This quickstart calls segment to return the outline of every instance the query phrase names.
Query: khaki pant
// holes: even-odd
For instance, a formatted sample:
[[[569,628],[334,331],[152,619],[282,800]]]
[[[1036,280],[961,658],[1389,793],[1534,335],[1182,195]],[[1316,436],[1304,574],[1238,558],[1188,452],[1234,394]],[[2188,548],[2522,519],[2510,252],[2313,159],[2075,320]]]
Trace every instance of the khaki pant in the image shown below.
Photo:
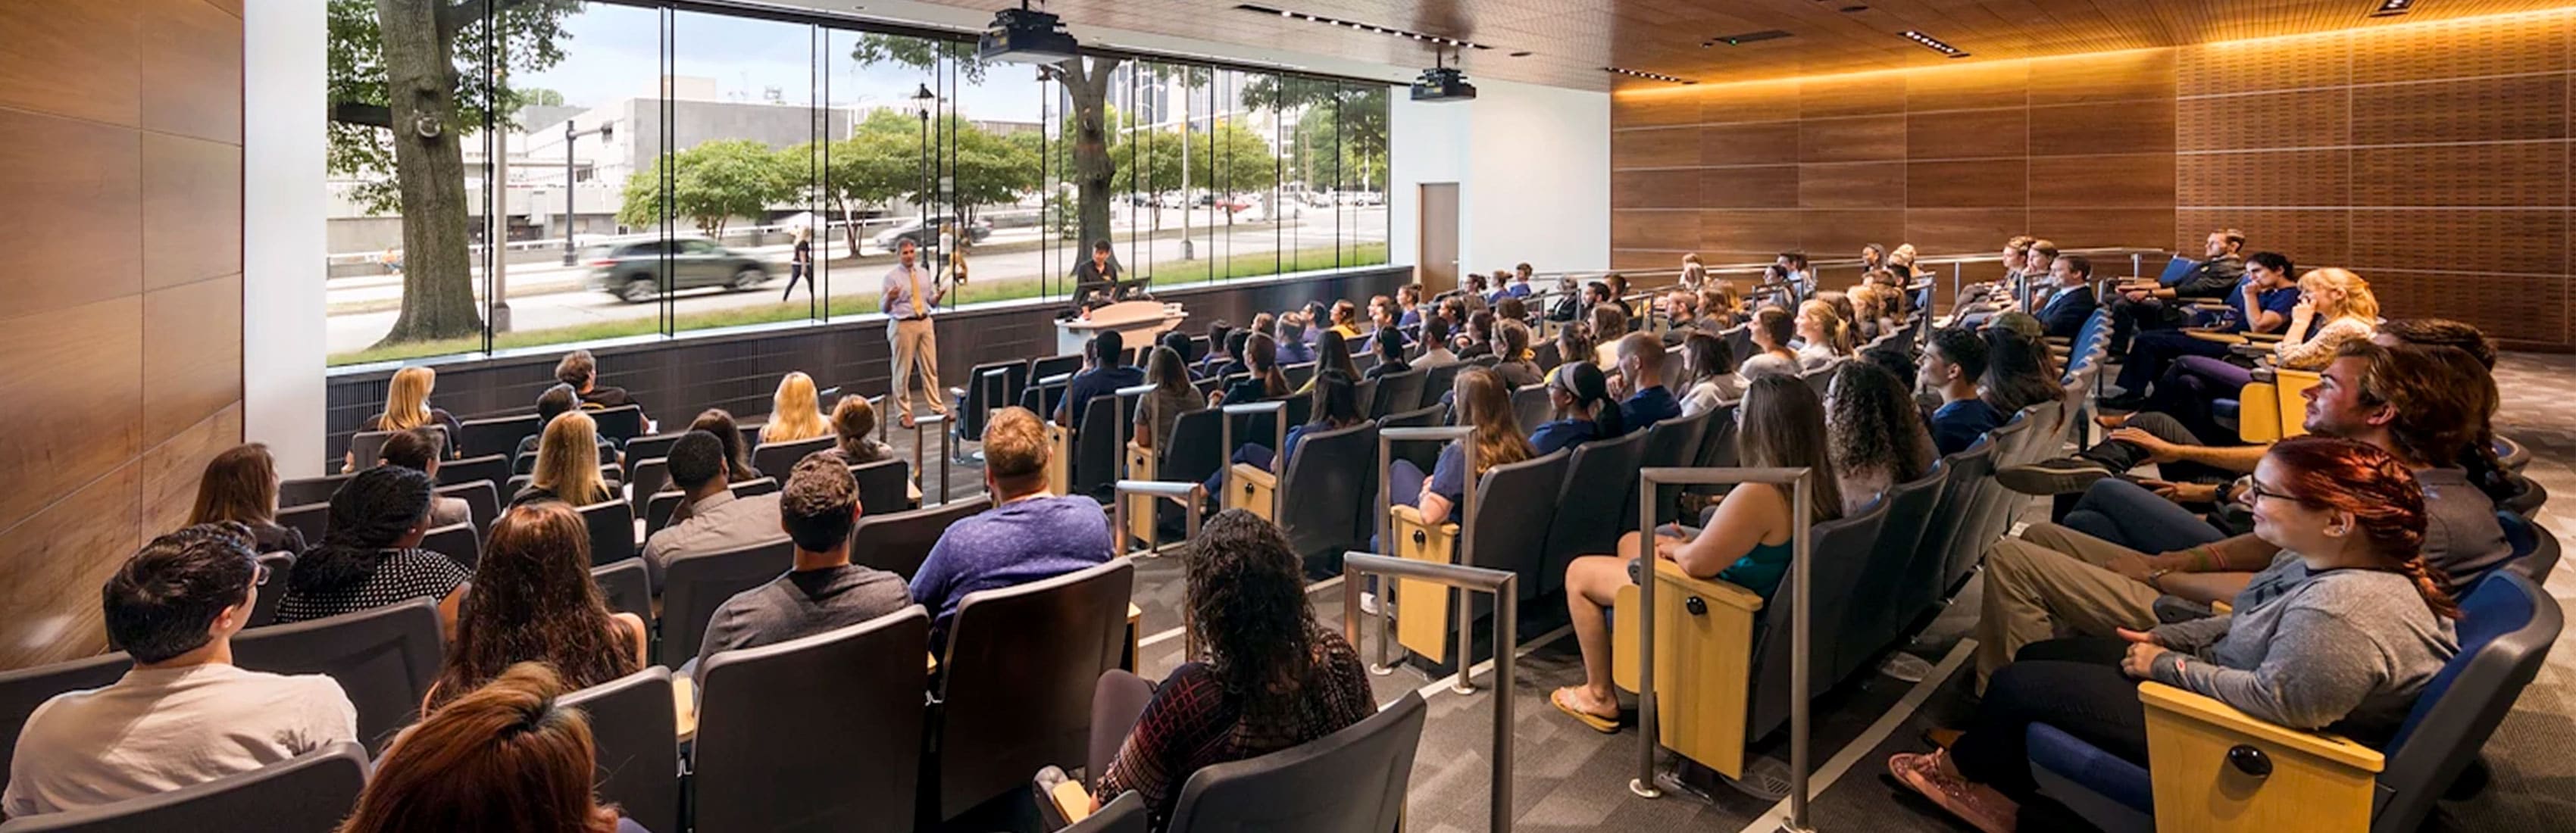
[[[2147,585],[2105,568],[2114,555],[2142,553],[2050,523],[2029,525],[2019,538],[2000,538],[1985,554],[1981,617],[1975,629],[1978,690],[1982,692],[1989,676],[2010,661],[2021,646],[2065,635],[2112,636],[2117,628],[2145,630],[2158,624],[2152,606],[2161,594]]]
[[[892,388],[889,396],[899,416],[907,419],[913,414],[910,378],[917,366],[931,410],[944,416],[948,413],[936,367],[936,345],[933,322],[925,318],[894,321],[888,333],[893,350]]]

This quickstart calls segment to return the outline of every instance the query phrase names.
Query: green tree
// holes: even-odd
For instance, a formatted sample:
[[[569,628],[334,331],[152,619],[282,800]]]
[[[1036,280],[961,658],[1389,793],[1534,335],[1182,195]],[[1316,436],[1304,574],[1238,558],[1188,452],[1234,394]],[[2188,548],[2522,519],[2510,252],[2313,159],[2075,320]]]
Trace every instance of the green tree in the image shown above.
[[[1279,157],[1262,137],[1239,123],[1221,122],[1213,129],[1192,134],[1190,161],[1191,182],[1220,192],[1233,193],[1268,190],[1279,181]]]
[[[731,217],[759,217],[772,205],[793,201],[804,182],[794,175],[794,166],[802,166],[803,159],[776,152],[757,140],[740,139],[707,142],[658,160],[652,167],[632,174],[625,186],[618,218],[622,224],[638,227],[652,225],[660,219],[664,165],[670,166],[672,184],[667,198],[672,216],[689,219],[702,234],[719,238]]]
[[[326,168],[335,175],[360,181],[352,196],[371,210],[402,215],[405,265],[401,313],[381,344],[472,335],[482,326],[472,293],[469,227],[460,141],[495,118],[504,123],[521,102],[476,59],[498,40],[508,51],[507,73],[543,69],[561,61],[562,19],[582,8],[578,0],[328,0],[327,88],[331,107]]]

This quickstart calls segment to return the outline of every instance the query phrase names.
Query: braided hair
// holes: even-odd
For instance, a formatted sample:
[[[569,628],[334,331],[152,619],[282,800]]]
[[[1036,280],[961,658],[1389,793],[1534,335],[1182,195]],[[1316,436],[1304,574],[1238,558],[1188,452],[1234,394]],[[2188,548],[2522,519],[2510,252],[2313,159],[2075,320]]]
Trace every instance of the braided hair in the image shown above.
[[[2427,521],[2422,488],[2411,470],[2389,452],[2358,441],[2310,435],[2286,439],[2274,445],[2266,456],[2289,472],[2283,487],[2289,498],[2311,508],[2351,514],[2355,530],[2380,563],[2375,568],[2407,575],[2433,614],[2457,621],[2463,614],[2447,591],[2448,577],[2422,557]]]
[[[387,552],[416,529],[429,511],[434,487],[429,475],[402,466],[379,466],[358,472],[331,497],[327,528],[320,542],[301,553],[288,577],[288,592],[303,594],[329,593],[363,581],[375,572]]]

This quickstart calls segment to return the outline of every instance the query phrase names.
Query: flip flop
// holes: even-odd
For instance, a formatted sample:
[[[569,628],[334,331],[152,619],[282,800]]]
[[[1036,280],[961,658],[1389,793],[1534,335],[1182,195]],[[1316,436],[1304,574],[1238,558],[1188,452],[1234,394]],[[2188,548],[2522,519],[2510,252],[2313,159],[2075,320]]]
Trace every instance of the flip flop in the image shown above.
[[[1617,720],[1592,714],[1575,707],[1565,699],[1566,689],[1561,689],[1551,694],[1550,701],[1555,708],[1596,731],[1606,734],[1615,734],[1619,727]]]

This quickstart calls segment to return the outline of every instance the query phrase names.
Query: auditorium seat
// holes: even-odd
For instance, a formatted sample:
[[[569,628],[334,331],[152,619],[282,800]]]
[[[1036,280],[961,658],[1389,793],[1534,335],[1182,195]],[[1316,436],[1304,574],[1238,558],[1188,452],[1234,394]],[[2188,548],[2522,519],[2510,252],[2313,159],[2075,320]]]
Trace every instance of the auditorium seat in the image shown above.
[[[911,481],[910,462],[897,458],[891,458],[873,463],[849,466],[849,470],[857,486],[864,514],[872,516],[905,511],[911,508],[910,485]]]
[[[476,480],[437,488],[434,493],[441,497],[452,497],[464,500],[468,507],[471,525],[478,539],[487,535],[491,524],[496,521],[501,510],[500,498],[497,492],[498,481]]]
[[[279,487],[278,506],[289,507],[317,504],[327,504],[340,487],[354,477],[353,474],[334,474],[309,478],[293,478],[282,480]],[[362,468],[373,465],[374,460],[368,460]],[[307,540],[315,540],[310,535]]]
[[[1378,423],[1369,420],[1343,429],[1306,432],[1296,453],[1290,456],[1277,475],[1242,463],[1231,468],[1231,482],[1253,484],[1255,493],[1267,488],[1275,497],[1274,517],[1294,550],[1312,571],[1338,572],[1337,556],[1365,540],[1376,524],[1369,510],[1376,502]],[[1230,486],[1228,500],[1238,500]]]
[[[243,630],[231,643],[236,664],[245,669],[283,674],[325,674],[337,681],[357,709],[358,738],[379,753],[395,732],[415,720],[422,700],[441,668],[444,646],[436,599],[421,597],[402,603],[322,619]]]
[[[1719,411],[1713,409],[1694,416],[1669,418],[1650,425],[1643,432],[1647,437],[1641,468],[1676,468],[1696,465],[1701,455],[1703,439],[1710,421]],[[1658,486],[1655,519],[1658,524],[1675,522],[1678,514],[1676,504],[1683,487],[1676,485]],[[1636,488],[1624,489],[1621,514],[1623,528],[1639,515]]]
[[[1447,421],[1448,406],[1435,399],[1414,410],[1399,412],[1379,421],[1381,428],[1438,427]],[[1440,448],[1433,444],[1410,443],[1396,447],[1393,459],[1411,460],[1426,474],[1432,471]]]
[[[612,613],[634,613],[650,627],[654,620],[652,608],[653,594],[648,570],[642,558],[631,558],[614,563],[591,568],[590,573],[602,596],[603,601]]]
[[[1176,833],[1380,833],[1397,828],[1406,811],[1406,797],[1428,709],[1418,692],[1409,692],[1370,717],[1325,737],[1267,755],[1200,768],[1183,785],[1166,830]]]
[[[1545,382],[1516,388],[1511,393],[1511,401],[1519,426],[1525,431],[1533,431],[1539,426],[1549,421],[1552,409],[1549,386]]]
[[[323,540],[329,522],[330,506],[325,502],[295,505],[282,501],[275,520],[278,525],[298,531],[308,544],[317,544]]]
[[[640,405],[627,405],[619,407],[585,411],[594,421],[597,435],[609,441],[612,445],[622,448],[628,440],[644,435],[644,420]]]
[[[443,486],[464,484],[480,481],[490,481],[496,489],[513,474],[509,457],[504,454],[491,454],[441,463],[436,479],[437,483]]]
[[[738,497],[750,497],[778,493],[781,488],[781,480],[775,476],[764,476],[749,480],[730,484],[729,489]]]
[[[634,438],[628,441],[623,450],[623,465],[629,482],[641,482],[643,477],[640,470],[644,462],[666,458],[671,446],[688,432],[684,430]],[[660,479],[666,482],[667,476]]]
[[[774,645],[717,653],[697,673],[700,704],[688,786],[693,828],[702,831],[839,831],[843,833],[906,833],[913,830],[923,748],[925,669],[921,655],[928,636],[928,614],[917,605],[862,623]]]
[[[254,606],[245,627],[260,627],[274,623],[278,606],[284,595],[297,553],[273,552],[259,555],[258,560],[266,572],[260,584]]]
[[[1421,407],[1426,382],[1431,369],[1415,367],[1402,372],[1386,374],[1380,377],[1378,395],[1371,401],[1368,415],[1372,418],[1384,418],[1391,414],[1407,412]]]
[[[420,548],[444,556],[470,572],[475,568],[480,556],[480,539],[474,526],[469,523],[458,523],[432,529],[425,532]]]
[[[1280,369],[1292,390],[1304,387],[1316,374],[1318,366],[1317,362],[1304,362],[1306,363],[1282,365]]]
[[[656,456],[633,463],[628,484],[630,501],[641,503],[668,490],[676,488],[669,475],[667,457]]]
[[[578,511],[582,516],[588,531],[592,566],[614,563],[638,555],[632,505],[622,499],[613,499],[580,507]]]
[[[602,802],[617,804],[622,814],[650,831],[682,831],[680,813],[682,784],[676,710],[671,672],[662,666],[652,666],[619,678],[564,695],[558,705],[581,710],[588,718],[595,752],[597,793]]]
[[[358,468],[362,469],[374,466],[381,458],[381,450],[387,439],[397,432],[389,431],[362,431],[352,435],[350,442],[350,453]],[[448,445],[444,439],[446,429],[442,426],[433,424],[425,426],[442,437],[442,448]]]
[[[963,441],[980,441],[989,412],[1017,402],[1029,378],[1031,362],[1025,359],[981,363],[971,368],[966,378],[968,384],[962,387],[952,387],[948,393],[952,400],[962,402],[955,425],[956,436]]]
[[[116,683],[132,666],[130,657],[120,651],[52,664],[0,671],[0,772],[6,771],[27,718],[48,699],[64,692],[100,688]]]
[[[1592,441],[1572,449],[1567,471],[1553,502],[1557,511],[1544,537],[1539,583],[1542,594],[1561,590],[1566,566],[1578,555],[1614,553],[1618,537],[1634,523],[1635,514],[1621,515],[1620,510],[1636,491],[1638,474],[1644,459],[1647,437],[1646,432],[1632,432],[1615,439]]]
[[[812,453],[835,448],[838,441],[837,437],[827,434],[822,436],[797,441],[781,443],[764,443],[755,447],[751,453],[754,468],[772,476],[783,476],[791,472],[797,463]]]
[[[1887,517],[1872,546],[1861,582],[1861,594],[1849,600],[1853,609],[1870,613],[1867,626],[1841,647],[1869,655],[1905,639],[1917,609],[1909,606],[1909,600],[1919,589],[1907,582],[1919,579],[1911,571],[1933,519],[1950,473],[1937,466],[1920,478],[1891,486],[1878,501],[1885,506]],[[1854,665],[1863,660],[1838,658],[1836,662]],[[1928,585],[1933,579],[1921,578]]]
[[[2007,527],[2005,506],[2011,502],[2030,502],[2029,498],[2003,488],[1993,479],[1991,471],[1970,472],[1972,487],[1957,505],[1962,508],[1947,544],[1940,588],[1955,588],[1975,569],[1985,550]],[[2029,430],[2030,422],[2018,419],[1990,432],[1979,442],[1993,447],[1992,462],[1998,469],[2012,464],[2010,456],[2022,433]]]
[[[934,805],[923,809],[926,822],[946,822],[985,802],[1024,789],[1026,775],[1047,766],[1076,767],[1085,761],[1089,742],[1092,692],[1100,675],[1119,666],[1127,646],[1127,610],[1134,591],[1134,562],[1122,558],[1064,575],[1002,589],[972,592],[960,602],[940,657],[941,680],[929,707],[927,747],[935,758],[924,767]]]
[[[2558,603],[2526,577],[2498,570],[2459,600],[2464,617],[2457,624],[2459,651],[2427,685],[2393,739],[2379,750],[2327,733],[2305,732],[2268,724],[2204,696],[2149,681],[2138,686],[2146,705],[2152,769],[2126,762],[2045,723],[2028,729],[2031,771],[2042,793],[2110,831],[2153,830],[2157,805],[2192,821],[2198,831],[2271,831],[2293,821],[2299,829],[2369,830],[2381,833],[2416,830],[2480,750],[2538,672],[2563,623]]]
[[[1121,794],[1082,820],[1060,829],[1055,833],[1150,833],[1149,815],[1139,794],[1129,790]]]
[[[1565,481],[1572,450],[1563,449],[1537,458],[1488,468],[1465,505],[1452,512],[1452,520],[1435,526],[1425,524],[1421,512],[1411,505],[1383,503],[1378,511],[1388,512],[1389,546],[1398,557],[1441,564],[1460,564],[1511,572],[1518,576],[1517,596],[1524,600],[1537,598],[1546,568],[1544,545],[1549,526],[1559,511],[1553,499]],[[1452,662],[1450,636],[1458,631],[1451,607],[1458,594],[1445,586],[1425,581],[1397,580],[1397,594],[1405,614],[1396,621],[1400,644],[1433,666],[1455,669],[1473,662]],[[1494,601],[1486,594],[1469,594],[1466,617],[1481,619],[1492,616]]]
[[[950,525],[990,508],[990,495],[977,495],[919,509],[863,517],[851,533],[850,559],[852,563],[893,573],[909,581],[926,559],[939,538]]]
[[[0,826],[0,833],[141,833],[182,830],[198,833],[332,833],[355,805],[367,777],[368,755],[357,743],[340,742],[252,771],[239,773],[175,790],[96,807],[13,819]]]
[[[776,578],[794,567],[794,543],[783,536],[776,541],[719,552],[678,558],[666,565],[661,590],[663,601],[658,657],[662,665],[678,669],[697,656],[705,629],[718,608],[735,595]]]
[[[506,455],[515,454],[523,439],[541,433],[544,425],[537,414],[523,414],[480,418],[461,421],[454,446],[455,454],[469,458],[497,454]]]
[[[1948,597],[1949,565],[1959,557],[1954,548],[1973,523],[1968,514],[1986,489],[1999,488],[1993,481],[1995,445],[1982,441],[1967,450],[1942,458],[1938,466],[1943,484],[1933,512],[1905,569],[1900,600],[1901,613],[1911,621]]]
[[[1429,405],[1441,402],[1452,391],[1456,375],[1470,365],[1464,362],[1460,362],[1428,368],[1421,393],[1416,401],[1422,405]]]
[[[674,491],[663,491],[653,495],[644,502],[645,535],[647,540],[669,526],[670,521],[678,506],[686,500],[685,493]]]

